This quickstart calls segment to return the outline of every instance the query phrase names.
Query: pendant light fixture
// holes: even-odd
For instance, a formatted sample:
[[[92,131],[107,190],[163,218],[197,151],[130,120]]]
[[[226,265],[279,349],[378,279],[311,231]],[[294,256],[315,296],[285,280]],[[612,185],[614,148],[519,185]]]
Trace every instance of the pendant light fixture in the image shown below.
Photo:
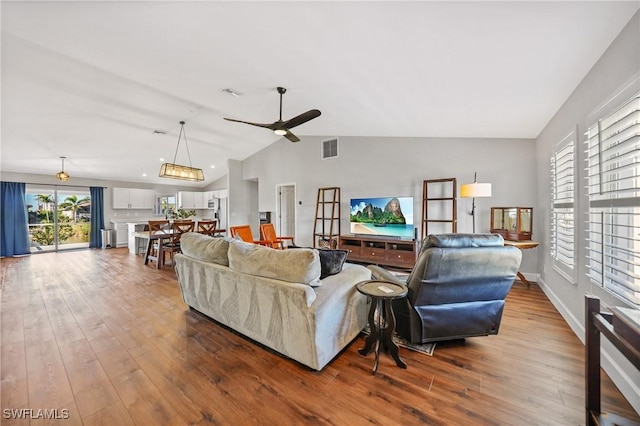
[[[62,166],[62,170],[56,174],[56,178],[61,181],[67,181],[70,177],[64,170],[64,161],[66,157],[62,156],[61,155]]]
[[[195,181],[203,181],[204,177],[203,170],[198,168],[193,168],[191,165],[191,160],[187,142],[186,134],[184,130],[185,121],[179,121],[181,126],[176,149],[174,156],[173,163],[166,163],[162,164],[159,175],[161,177],[184,180]],[[184,135],[186,149],[189,160],[189,166],[179,165],[175,163],[182,135]]]

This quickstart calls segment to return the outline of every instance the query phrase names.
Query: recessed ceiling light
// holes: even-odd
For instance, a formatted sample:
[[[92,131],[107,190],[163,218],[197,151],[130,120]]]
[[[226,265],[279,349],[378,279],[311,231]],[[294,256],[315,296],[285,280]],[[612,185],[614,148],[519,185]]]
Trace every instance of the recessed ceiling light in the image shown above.
[[[215,165],[211,165],[210,168],[213,168],[211,169],[215,168]]]
[[[142,176],[145,177],[147,176],[147,173],[142,173]]]
[[[159,161],[163,162],[166,160],[164,158],[160,158]]]

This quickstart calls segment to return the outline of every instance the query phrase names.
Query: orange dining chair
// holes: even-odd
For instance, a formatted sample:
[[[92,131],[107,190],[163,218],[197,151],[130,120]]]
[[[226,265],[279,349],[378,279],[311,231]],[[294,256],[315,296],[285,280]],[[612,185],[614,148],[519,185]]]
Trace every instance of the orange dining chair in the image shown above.
[[[212,236],[215,234],[217,222],[216,220],[201,220],[203,221],[198,221],[197,228],[197,232],[203,234],[207,235]]]
[[[160,243],[163,237],[168,237],[170,233],[169,220],[148,221],[149,237],[147,243],[147,247],[144,259],[144,263],[146,266],[150,260],[156,262],[156,268],[162,268],[164,254]]]
[[[238,237],[243,241],[263,245],[270,246],[269,242],[262,240],[254,240],[251,229],[249,225],[241,225],[239,226],[233,226],[228,229],[230,229],[231,237],[234,238]]]
[[[261,224],[260,227],[262,238],[263,240],[268,242],[271,247],[281,249],[285,249],[287,246],[286,241],[290,241],[289,245],[294,246],[295,244],[292,236],[285,236],[277,237],[274,225],[270,223],[266,224]]]
[[[174,261],[175,253],[180,253],[180,244],[181,236],[185,233],[189,232],[193,232],[195,224],[192,220],[177,220],[172,223],[171,229],[171,235],[167,242],[164,243],[163,248],[163,254],[169,252],[171,261],[171,266],[174,266]]]

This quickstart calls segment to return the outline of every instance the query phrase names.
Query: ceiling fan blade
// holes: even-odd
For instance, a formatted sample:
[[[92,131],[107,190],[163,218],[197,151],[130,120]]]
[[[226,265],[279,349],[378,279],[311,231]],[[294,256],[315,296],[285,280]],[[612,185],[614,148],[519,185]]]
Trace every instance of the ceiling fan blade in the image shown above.
[[[289,129],[298,126],[307,122],[321,115],[320,111],[316,109],[312,109],[297,116],[283,123],[283,127]]]
[[[236,122],[255,126],[265,128],[271,129],[273,127],[274,123],[265,124],[249,122],[240,120],[228,118],[223,118],[228,121]]]
[[[287,129],[287,133],[283,136],[286,138],[290,141],[293,142],[297,142],[301,140],[295,135],[288,130]]]

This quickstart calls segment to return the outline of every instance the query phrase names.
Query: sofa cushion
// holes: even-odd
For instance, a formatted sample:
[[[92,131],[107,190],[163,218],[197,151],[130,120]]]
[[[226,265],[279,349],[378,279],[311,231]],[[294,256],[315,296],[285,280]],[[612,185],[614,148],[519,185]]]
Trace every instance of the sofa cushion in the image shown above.
[[[280,250],[249,243],[234,240],[230,242],[228,254],[230,268],[239,272],[296,283],[306,284],[315,287],[321,284],[320,278],[321,270],[320,260],[317,250],[309,249],[287,250]]]
[[[182,254],[203,261],[228,266],[229,262],[228,256],[229,242],[233,239],[227,238],[213,237],[198,233],[190,232],[181,236],[180,245]]]

